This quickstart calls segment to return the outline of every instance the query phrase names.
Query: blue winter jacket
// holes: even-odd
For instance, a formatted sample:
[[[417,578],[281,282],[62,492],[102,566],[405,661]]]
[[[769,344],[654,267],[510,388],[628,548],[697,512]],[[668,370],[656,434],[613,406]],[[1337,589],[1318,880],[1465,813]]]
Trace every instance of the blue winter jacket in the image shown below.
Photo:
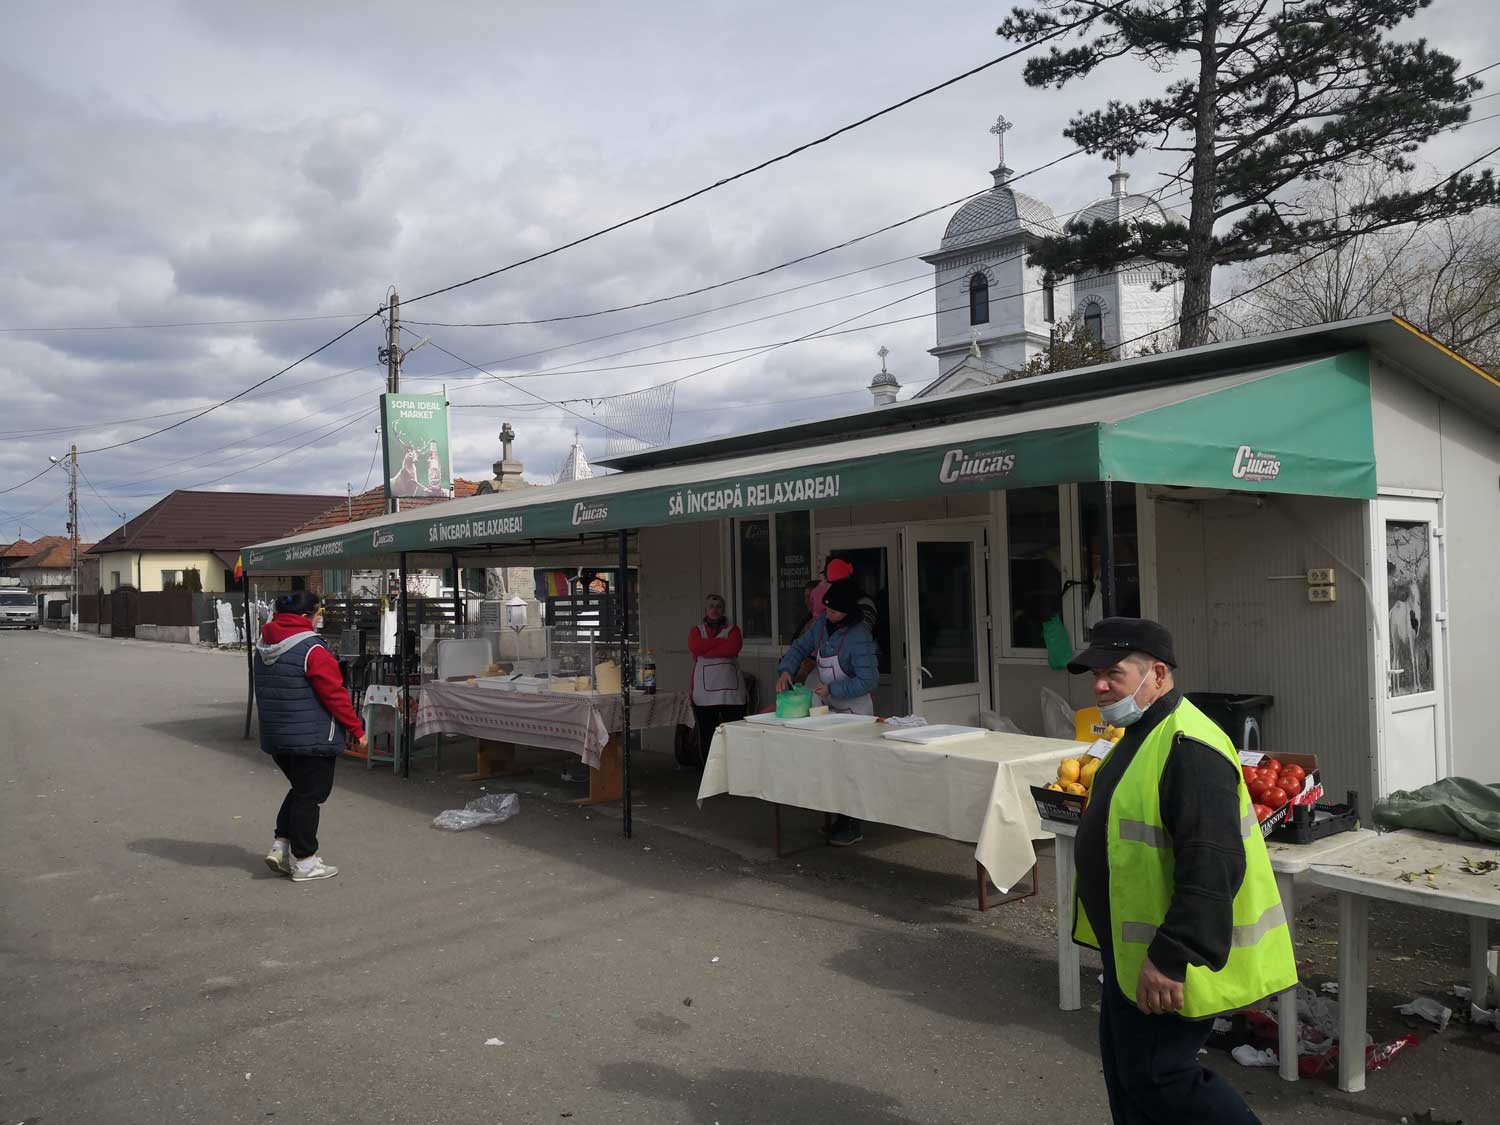
[[[839,664],[847,679],[828,685],[830,700],[848,700],[870,694],[877,688],[879,681],[878,652],[872,633],[863,620],[850,623],[830,633],[826,615],[820,615],[808,629],[792,643],[778,665],[778,672],[795,676],[804,659],[838,654]]]
[[[255,668],[255,694],[258,707],[261,750],[270,753],[289,753],[302,755],[335,756],[345,749],[346,736],[333,716],[318,697],[304,670],[310,650],[325,643],[315,633],[307,632],[294,635],[276,644],[257,642]]]

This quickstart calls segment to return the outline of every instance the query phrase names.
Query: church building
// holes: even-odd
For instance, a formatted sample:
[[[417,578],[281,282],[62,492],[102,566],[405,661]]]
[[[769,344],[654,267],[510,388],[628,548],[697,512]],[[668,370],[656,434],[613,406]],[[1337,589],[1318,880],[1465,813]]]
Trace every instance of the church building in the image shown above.
[[[1070,225],[1085,226],[1097,220],[1158,223],[1185,220],[1150,197],[1127,191],[1128,173],[1118,166],[1109,179],[1111,192],[1071,215],[1058,215],[1047,203],[1010,186],[1014,171],[1005,164],[1004,137],[1012,125],[1001,116],[990,130],[999,140],[999,163],[991,172],[995,186],[963,204],[950,220],[938,249],[922,258],[934,267],[937,296],[936,345],[929,351],[938,361],[937,378],[913,397],[928,397],[1005,381],[1034,356],[1047,351],[1053,329],[1075,314],[1106,346],[1123,354],[1136,354],[1152,334],[1174,324],[1179,315],[1180,286],[1159,264],[1143,262],[1103,274],[1051,279],[1025,261],[1026,252],[1045,236],[1061,234]]]

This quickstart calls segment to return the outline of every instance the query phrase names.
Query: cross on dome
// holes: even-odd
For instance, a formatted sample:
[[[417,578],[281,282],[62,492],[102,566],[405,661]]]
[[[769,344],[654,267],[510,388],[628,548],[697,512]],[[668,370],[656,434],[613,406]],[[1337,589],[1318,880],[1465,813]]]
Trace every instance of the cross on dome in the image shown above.
[[[887,373],[886,358],[889,354],[889,349],[882,345],[878,350],[877,354],[881,360],[881,373]]]
[[[1006,167],[1005,148],[1005,134],[1015,126],[1002,115],[998,115],[995,124],[988,130],[991,134],[996,136],[998,141],[998,155],[999,167]]]

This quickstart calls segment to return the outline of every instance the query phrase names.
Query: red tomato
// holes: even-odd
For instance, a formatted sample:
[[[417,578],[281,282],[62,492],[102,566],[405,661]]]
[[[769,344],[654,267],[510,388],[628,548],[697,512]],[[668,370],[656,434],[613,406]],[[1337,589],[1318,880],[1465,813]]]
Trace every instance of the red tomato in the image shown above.
[[[1284,787],[1288,785],[1300,790],[1306,776],[1306,770],[1298,764],[1286,764],[1280,774]]]
[[[1242,774],[1247,784],[1259,774],[1256,768],[1246,765],[1242,765]]]
[[[1258,823],[1266,820],[1275,811],[1270,806],[1260,803],[1255,803],[1253,807]]]
[[[1260,768],[1264,771],[1274,774],[1279,774],[1283,767],[1281,762],[1273,758],[1264,758],[1261,763]]]
[[[1290,796],[1279,786],[1270,786],[1263,790],[1261,797],[1262,802],[1276,810],[1290,801]]]
[[[1266,790],[1270,787],[1269,783],[1262,778],[1258,776],[1246,786],[1247,787],[1253,802],[1263,802]]]

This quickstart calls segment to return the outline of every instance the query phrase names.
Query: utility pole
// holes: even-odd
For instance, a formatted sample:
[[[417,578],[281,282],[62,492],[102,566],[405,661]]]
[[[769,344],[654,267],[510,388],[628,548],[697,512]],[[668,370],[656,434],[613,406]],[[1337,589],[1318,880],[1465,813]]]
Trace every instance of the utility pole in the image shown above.
[[[400,390],[400,372],[402,357],[399,320],[400,312],[400,296],[393,287],[389,292],[387,302],[388,307],[387,342],[384,350],[387,367],[387,393],[396,395]],[[398,501],[393,498],[387,497],[385,505],[386,514],[391,514],[399,510]],[[384,435],[383,441],[389,441],[389,435]],[[382,465],[382,474],[387,471]]]
[[[70,480],[69,500],[70,564],[71,581],[70,596],[70,632],[77,632],[79,621],[79,520],[77,484],[78,480],[78,451],[75,443],[71,445],[69,458]]]

